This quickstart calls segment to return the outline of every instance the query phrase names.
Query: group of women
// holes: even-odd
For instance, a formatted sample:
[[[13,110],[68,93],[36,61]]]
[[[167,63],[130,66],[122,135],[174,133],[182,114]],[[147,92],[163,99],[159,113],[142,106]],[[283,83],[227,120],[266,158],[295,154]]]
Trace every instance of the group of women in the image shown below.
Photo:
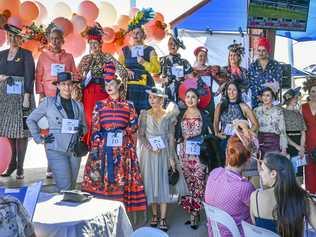
[[[132,44],[123,48],[117,61],[112,55],[102,52],[102,26],[98,25],[87,29],[82,35],[87,38],[91,52],[82,58],[77,69],[73,57],[62,49],[63,33],[59,28],[52,28],[48,33],[49,45],[40,55],[36,68],[31,52],[20,48],[22,38],[20,29],[11,25],[6,25],[11,49],[0,52],[0,94],[1,100],[0,113],[9,115],[0,117],[0,136],[9,138],[13,152],[10,166],[2,176],[9,176],[17,169],[17,179],[23,179],[23,162],[27,145],[27,137],[32,136],[36,143],[44,144],[49,166],[53,174],[58,191],[75,188],[80,162],[79,150],[83,140],[90,151],[84,173],[81,189],[100,197],[122,201],[128,211],[145,211],[148,205],[152,206],[151,225],[167,231],[167,203],[171,202],[171,194],[178,193],[180,206],[191,215],[187,223],[194,229],[198,228],[203,199],[214,205],[221,200],[221,187],[227,190],[245,190],[245,195],[240,197],[245,207],[249,207],[250,194],[254,190],[250,183],[240,186],[240,181],[245,181],[241,174],[251,153],[236,135],[235,120],[247,120],[251,126],[247,137],[258,138],[258,148],[252,157],[264,158],[259,172],[255,164],[253,170],[264,179],[263,170],[276,171],[271,185],[273,189],[282,188],[278,182],[278,162],[269,161],[269,152],[274,151],[302,157],[306,154],[308,163],[305,169],[305,185],[309,192],[316,193],[316,157],[315,121],[316,107],[316,79],[308,79],[305,89],[309,92],[309,101],[302,106],[302,115],[297,106],[299,89],[291,89],[284,96],[286,110],[273,102],[277,99],[278,88],[272,86],[280,83],[282,70],[279,64],[269,57],[270,45],[266,38],[259,39],[258,49],[259,57],[247,70],[240,65],[245,48],[235,42],[229,46],[228,67],[211,66],[207,64],[208,48],[198,47],[194,52],[197,61],[193,66],[178,53],[179,48],[185,49],[183,42],[175,35],[171,35],[168,42],[169,55],[159,59],[153,47],[143,44],[146,36],[141,25],[130,27]],[[206,140],[205,136],[211,137],[212,142],[218,145],[222,160],[226,160],[227,167],[214,170],[206,183],[209,167],[202,159],[202,145]],[[193,78],[207,86],[211,92],[213,99],[205,111],[200,110],[201,88],[189,88],[185,93],[185,98],[180,101],[178,93],[180,85],[186,80]],[[47,118],[49,126],[49,135],[42,134],[38,122],[43,116]],[[33,90],[34,79],[40,99],[39,107],[35,109]],[[160,74],[163,89],[154,86],[153,74]],[[277,230],[282,234],[290,228],[280,219]],[[249,221],[250,213],[242,213],[242,209],[232,214]],[[251,214],[260,218],[260,207]],[[227,184],[215,185],[227,177]],[[283,214],[278,208],[276,217],[281,218]],[[215,150],[206,155],[211,160]],[[309,196],[297,187],[303,197]],[[256,199],[260,198],[263,194],[256,192]],[[275,201],[278,206],[279,198],[277,193]],[[176,175],[175,183],[169,180]],[[274,155],[279,157],[283,163],[283,155]]]

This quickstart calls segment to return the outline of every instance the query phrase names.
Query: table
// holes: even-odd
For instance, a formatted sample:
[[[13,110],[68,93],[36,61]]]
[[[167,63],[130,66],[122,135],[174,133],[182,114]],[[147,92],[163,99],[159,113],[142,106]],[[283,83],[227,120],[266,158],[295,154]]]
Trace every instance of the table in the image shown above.
[[[39,199],[34,215],[33,220],[35,231],[38,237],[100,237],[129,237],[133,231],[132,227],[125,210],[123,203],[115,201],[94,198],[87,202],[82,203],[62,202],[63,195],[58,195],[54,196],[46,193],[41,193]]]

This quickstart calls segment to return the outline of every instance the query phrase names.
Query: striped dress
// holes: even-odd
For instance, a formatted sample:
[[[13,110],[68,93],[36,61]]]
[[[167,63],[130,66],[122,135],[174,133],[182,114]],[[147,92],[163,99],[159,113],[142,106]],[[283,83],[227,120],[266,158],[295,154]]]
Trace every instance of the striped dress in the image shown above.
[[[84,176],[82,184],[82,190],[93,194],[99,197],[124,202],[127,211],[145,211],[147,206],[143,182],[136,154],[135,143],[134,136],[138,127],[137,122],[137,115],[132,104],[125,100],[114,100],[110,98],[97,102],[93,113],[92,130],[92,149],[90,153],[85,167]],[[122,146],[113,147],[108,145],[107,140],[109,133],[123,133]]]

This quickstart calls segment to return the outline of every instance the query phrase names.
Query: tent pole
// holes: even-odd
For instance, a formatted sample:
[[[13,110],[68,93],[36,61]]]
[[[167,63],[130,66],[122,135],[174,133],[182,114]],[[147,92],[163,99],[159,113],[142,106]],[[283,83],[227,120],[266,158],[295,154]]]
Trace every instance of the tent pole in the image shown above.
[[[294,55],[293,50],[293,40],[289,38],[288,39],[288,57],[289,65],[290,63],[293,67],[294,65],[294,60],[293,53]]]
[[[130,9],[134,8],[135,6],[136,8],[136,0],[130,0]]]

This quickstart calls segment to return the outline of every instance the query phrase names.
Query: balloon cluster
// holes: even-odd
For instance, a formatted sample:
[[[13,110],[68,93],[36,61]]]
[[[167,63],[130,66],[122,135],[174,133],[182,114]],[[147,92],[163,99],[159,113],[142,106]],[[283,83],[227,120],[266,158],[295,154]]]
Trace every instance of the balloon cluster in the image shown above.
[[[117,52],[129,43],[129,34],[124,34],[127,30],[129,23],[139,10],[136,8],[131,8],[129,15],[118,15],[115,7],[111,4],[104,1],[97,5],[93,1],[85,0],[79,4],[78,11],[74,13],[68,5],[64,2],[57,2],[54,7],[50,12],[53,23],[64,30],[65,42],[64,46],[65,50],[77,57],[81,56],[85,52],[86,46],[86,42],[79,34],[88,26],[92,26],[97,22],[101,24],[104,32],[103,41],[103,51],[111,53]],[[22,26],[31,26],[34,21],[37,24],[43,24],[48,17],[48,12],[45,6],[41,3],[37,1],[29,1],[11,0],[0,0],[0,25],[1,29],[2,17],[6,17],[5,22],[16,26],[22,28]],[[144,29],[147,36],[146,40],[154,40],[159,41],[164,38],[166,25],[164,22],[164,16],[156,11],[154,19],[144,25]],[[40,42],[36,40],[28,40],[21,46],[32,51],[35,57],[39,55]],[[0,47],[6,42],[6,35],[4,31],[0,29]]]

